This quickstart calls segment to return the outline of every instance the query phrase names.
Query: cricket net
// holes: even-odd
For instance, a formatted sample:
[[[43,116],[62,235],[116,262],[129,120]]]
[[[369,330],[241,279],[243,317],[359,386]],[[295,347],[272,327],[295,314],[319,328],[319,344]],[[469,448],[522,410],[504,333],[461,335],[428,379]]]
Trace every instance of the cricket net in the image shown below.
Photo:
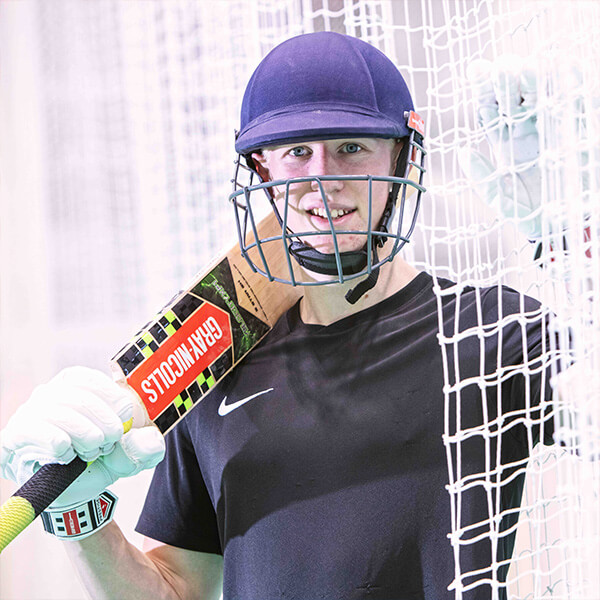
[[[305,32],[327,30],[351,34],[374,44],[394,60],[406,78],[418,111],[425,118],[428,158],[425,195],[418,230],[405,253],[408,261],[433,274],[441,308],[445,295],[458,296],[465,286],[510,287],[544,302],[551,343],[546,349],[550,371],[574,361],[583,368],[554,409],[556,445],[530,447],[531,459],[511,466],[511,476],[526,478],[520,509],[505,509],[497,499],[506,474],[496,467],[493,454],[500,451],[502,423],[494,419],[475,429],[461,426],[461,394],[467,385],[499,389],[504,373],[484,374],[465,382],[450,367],[465,332],[439,332],[440,347],[447,370],[444,393],[447,428],[442,438],[448,457],[448,508],[453,520],[447,539],[454,552],[455,576],[448,584],[458,600],[479,587],[498,599],[505,581],[509,599],[600,599],[600,463],[600,192],[599,45],[600,4],[581,0],[215,0],[211,1],[25,0],[0,6],[2,169],[3,190],[2,249],[2,420],[10,415],[35,383],[49,378],[58,368],[74,363],[103,368],[122,340],[218,251],[234,240],[233,212],[227,202],[233,168],[233,135],[245,82],[262,56],[283,39]],[[541,202],[529,215],[506,207],[501,198],[529,165],[517,164],[512,154],[499,164],[479,122],[469,65],[478,58],[493,61],[512,53],[536,71]],[[37,537],[26,557],[6,551],[0,597],[49,598],[47,586],[11,574],[13,564],[34,559]],[[486,573],[462,572],[461,560],[483,536],[495,544],[516,532],[516,543],[511,562],[494,553]],[[472,474],[461,465],[462,446],[473,436],[484,440],[490,469]],[[464,496],[479,487],[489,498],[489,519],[470,523],[461,510]],[[464,157],[475,150],[495,166],[480,180],[464,173]],[[534,430],[536,417],[526,410],[514,417]],[[538,368],[525,361],[517,370],[526,380]],[[533,317],[524,311],[509,318],[523,326]],[[488,332],[481,321],[469,334],[484,338]],[[80,597],[80,590],[61,590],[57,597]],[[527,240],[533,222],[537,226],[536,244]],[[456,283],[449,288],[438,285],[444,277]],[[52,563],[52,571],[59,573],[68,566]],[[31,353],[31,339],[44,353]]]

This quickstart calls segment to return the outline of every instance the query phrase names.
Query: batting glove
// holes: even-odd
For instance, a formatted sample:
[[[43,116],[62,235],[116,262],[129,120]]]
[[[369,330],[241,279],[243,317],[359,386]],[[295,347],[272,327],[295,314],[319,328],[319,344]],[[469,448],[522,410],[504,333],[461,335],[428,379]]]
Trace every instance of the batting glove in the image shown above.
[[[541,176],[538,161],[540,147],[536,113],[537,93],[535,72],[531,68],[523,67],[518,58],[513,56],[503,56],[494,63],[481,59],[469,64],[467,74],[474,91],[478,121],[485,134],[497,165],[492,164],[482,153],[464,148],[459,152],[459,163],[463,171],[473,182],[479,196],[487,203],[496,208],[507,218],[516,220],[521,231],[531,240],[539,239],[542,235],[541,198]]]
[[[90,463],[82,475],[50,506],[48,510],[59,510],[86,502],[96,497],[118,478],[132,476],[143,470],[156,466],[163,459],[165,448],[163,435],[150,422],[131,391],[118,385],[101,372],[82,367],[72,367],[64,370],[49,382],[36,388],[28,401],[21,406],[9,421],[1,436],[0,445],[0,475],[21,485],[46,463],[67,463],[77,456]],[[124,424],[133,418],[133,428],[124,434]]]

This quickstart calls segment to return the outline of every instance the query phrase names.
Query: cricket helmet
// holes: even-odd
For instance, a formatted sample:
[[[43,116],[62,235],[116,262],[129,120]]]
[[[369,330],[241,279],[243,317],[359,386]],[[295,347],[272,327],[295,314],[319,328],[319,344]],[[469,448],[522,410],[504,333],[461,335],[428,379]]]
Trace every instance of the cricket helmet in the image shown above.
[[[235,146],[238,156],[231,200],[235,208],[241,250],[252,267],[271,279],[295,285],[319,285],[372,275],[370,283],[352,302],[375,284],[379,267],[398,253],[413,230],[421,194],[424,169],[423,122],[414,111],[413,101],[403,77],[389,58],[376,48],[357,38],[332,32],[317,32],[288,39],[273,49],[260,63],[250,78],[242,101],[240,130],[236,135]],[[305,232],[292,232],[272,200],[271,188],[278,185],[289,185],[297,180],[271,182],[261,181],[251,155],[269,146],[301,142],[355,137],[391,138],[405,141],[393,176],[387,177],[314,177],[316,183],[331,179],[367,180],[370,200],[373,181],[388,181],[390,192],[382,219],[365,232],[365,247],[357,252],[337,252],[336,236],[353,233],[335,230],[323,188],[319,186],[334,240],[335,253],[322,254],[310,246],[310,236]],[[264,259],[251,258],[249,249],[258,249],[261,257],[260,244],[284,239],[286,251],[305,268],[316,273],[335,276],[325,281],[299,282],[290,268],[289,278],[275,276]],[[267,240],[255,239],[248,241],[253,214],[253,192],[264,191],[282,227],[281,236]],[[402,233],[402,222],[392,234],[388,230],[401,192],[400,213],[403,218],[407,185],[419,191],[408,234]],[[379,261],[376,250],[391,238],[395,245],[385,259]],[[420,170],[419,183],[410,182],[408,175],[411,165]],[[249,172],[249,181],[244,185],[241,180],[243,171]],[[415,162],[417,151],[421,161]]]

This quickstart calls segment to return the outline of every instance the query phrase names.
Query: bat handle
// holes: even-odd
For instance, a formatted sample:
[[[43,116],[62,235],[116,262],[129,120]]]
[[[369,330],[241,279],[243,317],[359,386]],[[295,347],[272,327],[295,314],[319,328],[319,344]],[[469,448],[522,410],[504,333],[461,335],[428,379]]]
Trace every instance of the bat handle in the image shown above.
[[[5,503],[0,506],[0,552],[64,491],[86,468],[88,463],[77,457],[68,464],[48,464],[44,465],[11,496]]]

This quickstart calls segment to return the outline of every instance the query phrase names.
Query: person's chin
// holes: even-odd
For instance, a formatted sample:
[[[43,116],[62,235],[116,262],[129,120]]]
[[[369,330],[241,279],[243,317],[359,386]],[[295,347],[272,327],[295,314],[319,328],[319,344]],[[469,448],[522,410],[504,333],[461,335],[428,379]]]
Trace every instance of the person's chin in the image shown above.
[[[365,248],[367,241],[367,235],[357,235],[337,234],[337,245],[339,253],[357,252],[362,250]],[[315,240],[316,244],[309,243],[312,247],[322,254],[326,254],[335,255],[335,247],[331,236],[327,236],[327,239],[323,240]]]

